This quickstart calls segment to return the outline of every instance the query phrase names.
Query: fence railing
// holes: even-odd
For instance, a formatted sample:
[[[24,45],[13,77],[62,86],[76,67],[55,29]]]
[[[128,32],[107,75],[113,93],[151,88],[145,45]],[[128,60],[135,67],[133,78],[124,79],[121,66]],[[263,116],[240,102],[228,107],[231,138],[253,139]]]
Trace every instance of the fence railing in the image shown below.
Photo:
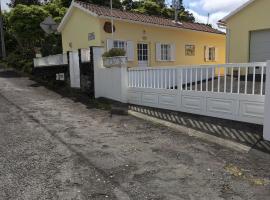
[[[163,89],[174,90],[197,91],[201,91],[223,93],[231,93],[244,94],[261,95],[265,95],[265,69],[266,63],[262,62],[262,63],[229,64],[217,65],[186,66],[182,66],[171,68],[167,67],[149,68],[128,68],[128,87],[135,88],[142,88]]]
[[[34,67],[38,67],[51,66],[64,65],[68,64],[68,61],[67,54],[56,54],[58,55],[53,55],[45,57],[38,58],[34,58]]]

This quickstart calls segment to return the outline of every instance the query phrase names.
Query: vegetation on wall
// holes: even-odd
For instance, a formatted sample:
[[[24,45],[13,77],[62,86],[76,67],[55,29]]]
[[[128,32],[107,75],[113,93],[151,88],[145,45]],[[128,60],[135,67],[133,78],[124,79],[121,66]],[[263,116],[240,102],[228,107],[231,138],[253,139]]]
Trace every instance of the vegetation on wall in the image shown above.
[[[11,8],[9,12],[3,12],[6,49],[8,56],[6,60],[9,66],[17,68],[24,71],[30,72],[33,66],[32,61],[36,53],[40,53],[44,56],[56,54],[62,52],[61,35],[56,33],[48,35],[41,29],[40,24],[47,16],[52,16],[55,21],[59,23],[63,17],[72,1],[70,0],[11,0],[9,4],[10,8]],[[131,0],[113,0],[113,7],[146,14],[160,16],[174,19],[174,11],[170,6],[165,4],[165,0],[147,0],[143,1]],[[194,16],[190,13],[182,6],[178,16],[179,20],[185,21],[194,22]],[[110,0],[80,0],[85,2],[89,2],[100,5],[106,6],[110,6]]]
[[[107,58],[121,56],[125,56],[126,53],[124,49],[117,48],[113,48],[103,54],[102,57]]]

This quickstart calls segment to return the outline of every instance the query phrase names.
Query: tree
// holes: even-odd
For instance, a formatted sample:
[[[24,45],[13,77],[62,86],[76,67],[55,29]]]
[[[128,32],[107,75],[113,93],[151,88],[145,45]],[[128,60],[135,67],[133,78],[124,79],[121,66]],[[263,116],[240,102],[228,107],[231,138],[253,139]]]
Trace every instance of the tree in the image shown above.
[[[10,3],[8,3],[8,6],[13,8],[20,4],[25,5],[39,5],[41,4],[40,0],[10,0]]]
[[[154,1],[150,0],[146,0],[139,4],[139,7],[135,9],[132,9],[133,11],[145,14],[152,15],[160,16],[162,15],[161,11],[162,9],[160,5]]]
[[[34,47],[39,46],[40,46],[41,41],[44,36],[44,32],[40,27],[40,22],[42,22],[49,14],[43,7],[35,5],[28,6],[19,4],[14,8],[10,11],[8,20],[9,22],[10,28],[9,26],[10,31],[17,40],[18,43],[21,48],[21,50],[27,49],[34,52]]]

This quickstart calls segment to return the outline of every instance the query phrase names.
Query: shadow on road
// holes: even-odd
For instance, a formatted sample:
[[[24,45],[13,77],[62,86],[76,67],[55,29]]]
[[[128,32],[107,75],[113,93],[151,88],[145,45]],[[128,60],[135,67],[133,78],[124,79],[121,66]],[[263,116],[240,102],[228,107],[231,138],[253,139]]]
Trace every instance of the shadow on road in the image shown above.
[[[129,108],[134,111],[142,113],[147,115],[153,117],[167,121],[200,131],[206,133],[219,137],[247,145],[255,149],[260,150],[267,153],[270,153],[270,142],[263,140],[263,126],[254,124],[239,122],[228,120],[211,117],[209,117],[180,112],[172,111],[161,109],[147,107],[135,105],[130,105]]]

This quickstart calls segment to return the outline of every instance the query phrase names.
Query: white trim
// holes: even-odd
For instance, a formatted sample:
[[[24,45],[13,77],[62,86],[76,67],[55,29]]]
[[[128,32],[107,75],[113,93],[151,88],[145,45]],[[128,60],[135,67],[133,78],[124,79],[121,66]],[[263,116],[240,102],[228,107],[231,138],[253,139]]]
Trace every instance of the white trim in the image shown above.
[[[248,1],[241,6],[234,10],[226,16],[225,17],[220,20],[224,22],[225,22],[230,18],[242,10],[255,1],[256,0],[250,0]]]
[[[166,26],[155,24],[143,22],[136,21],[125,19],[113,17],[105,16],[101,15],[97,15],[97,14],[86,9],[77,3],[72,1],[72,2],[67,12],[61,22],[57,29],[59,33],[60,32],[61,32],[71,15],[72,8],[74,7],[82,10],[83,11],[84,11],[92,16],[97,17],[101,19],[115,20],[120,21],[137,24],[152,26],[161,28],[165,28],[177,30],[184,30],[188,31],[204,33],[208,34],[223,35],[222,33],[213,33],[205,31],[195,30],[184,28],[174,27],[170,26]],[[224,34],[225,36],[225,33]]]

